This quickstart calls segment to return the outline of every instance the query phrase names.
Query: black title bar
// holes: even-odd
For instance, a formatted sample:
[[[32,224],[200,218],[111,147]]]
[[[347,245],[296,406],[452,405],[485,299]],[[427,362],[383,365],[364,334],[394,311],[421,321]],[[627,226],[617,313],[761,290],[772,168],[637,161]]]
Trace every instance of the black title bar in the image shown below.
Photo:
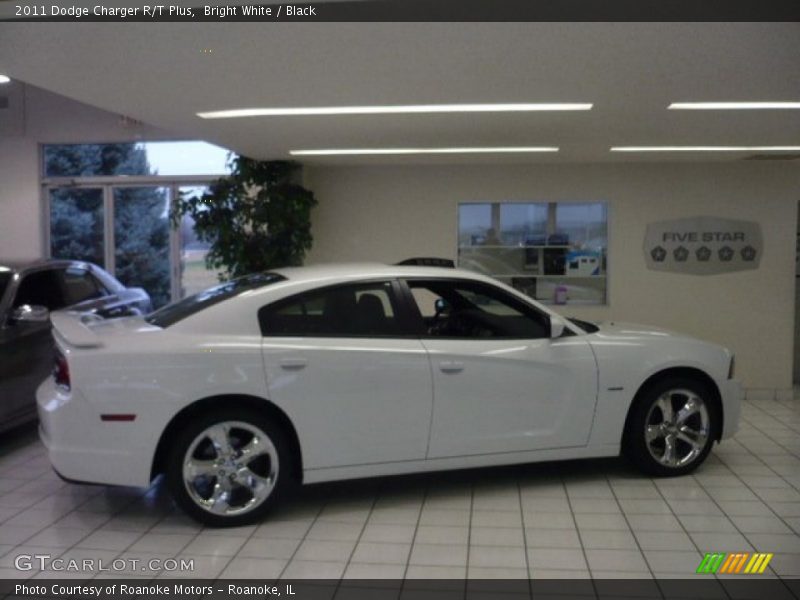
[[[263,4],[200,3],[148,4],[137,2],[90,2],[80,1],[20,2],[12,0],[0,2],[0,21],[97,22],[231,22],[510,22],[760,22],[800,21],[800,0],[350,0],[327,2],[307,2]]]

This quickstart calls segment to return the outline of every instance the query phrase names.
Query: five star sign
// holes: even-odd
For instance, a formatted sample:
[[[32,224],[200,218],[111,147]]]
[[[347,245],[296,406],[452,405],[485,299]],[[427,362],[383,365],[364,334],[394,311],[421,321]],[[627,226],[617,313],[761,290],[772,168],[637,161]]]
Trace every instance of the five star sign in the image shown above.
[[[743,261],[750,262],[754,261],[756,256],[756,249],[749,245],[741,249],[741,256]]]
[[[698,261],[702,262],[706,262],[710,260],[712,252],[707,246],[702,246],[696,250],[696,257]]]
[[[644,241],[643,255],[647,268],[652,270],[697,275],[709,275],[757,269],[761,258],[763,239],[760,223],[755,222],[709,216],[698,216],[654,222],[647,225]]]
[[[662,262],[665,260],[667,253],[665,249],[661,246],[657,246],[651,250],[651,256],[655,262]]]
[[[688,249],[683,246],[680,246],[673,251],[674,259],[678,262],[684,262],[688,259],[689,255]]]
[[[720,261],[724,262],[728,262],[732,260],[734,255],[733,249],[728,246],[724,246],[719,249],[718,253]]]

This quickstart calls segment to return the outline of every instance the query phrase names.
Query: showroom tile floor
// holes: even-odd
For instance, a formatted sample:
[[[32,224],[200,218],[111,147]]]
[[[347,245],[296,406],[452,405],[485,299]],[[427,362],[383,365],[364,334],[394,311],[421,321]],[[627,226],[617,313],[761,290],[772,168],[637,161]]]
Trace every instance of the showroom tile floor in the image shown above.
[[[580,461],[318,485],[305,488],[293,502],[259,525],[235,529],[203,529],[173,508],[162,484],[143,489],[69,485],[55,477],[32,427],[0,442],[0,578],[61,576],[65,573],[14,570],[14,556],[43,553],[62,558],[145,559],[177,557],[194,560],[194,572],[127,570],[124,575],[148,577],[315,578],[586,578],[691,577],[705,552],[761,551],[775,553],[768,570],[769,576],[800,577],[800,396],[793,401],[746,401],[742,427],[735,439],[722,444],[695,475],[682,478],[653,480],[640,476],[619,459]]]

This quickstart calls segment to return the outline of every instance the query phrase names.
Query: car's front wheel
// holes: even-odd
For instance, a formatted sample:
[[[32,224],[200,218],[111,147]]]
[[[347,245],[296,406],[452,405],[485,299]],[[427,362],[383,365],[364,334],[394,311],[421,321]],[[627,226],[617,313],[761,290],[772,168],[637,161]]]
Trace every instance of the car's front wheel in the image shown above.
[[[637,399],[629,419],[623,442],[623,452],[635,465],[648,474],[662,476],[674,476],[686,474],[697,468],[707,457],[712,447],[720,426],[719,416],[714,397],[707,385],[690,378],[669,378],[661,381],[643,391]]]
[[[286,490],[292,477],[288,443],[281,429],[264,417],[252,411],[232,409],[210,412],[190,423],[177,437],[171,449],[166,475],[168,487],[176,502],[193,518],[209,526],[234,526],[247,524],[258,520],[274,505]]]

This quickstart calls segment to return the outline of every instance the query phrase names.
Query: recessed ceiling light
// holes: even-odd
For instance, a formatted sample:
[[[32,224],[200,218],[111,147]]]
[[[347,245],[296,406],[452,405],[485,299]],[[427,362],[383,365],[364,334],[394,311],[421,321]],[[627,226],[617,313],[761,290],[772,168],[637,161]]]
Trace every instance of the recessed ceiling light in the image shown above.
[[[6,84],[10,82],[11,81],[10,77],[6,76],[7,75],[0,74],[0,84]]]
[[[235,118],[267,116],[299,116],[344,115],[399,114],[465,113],[494,112],[574,111],[582,111],[589,110],[594,106],[590,103],[504,103],[500,104],[441,104],[419,105],[361,106],[309,107],[285,108],[253,108],[198,112],[197,116],[206,119]]]
[[[800,109],[800,102],[786,102],[781,101],[777,102],[674,102],[669,105],[667,109],[676,110],[733,110],[764,109]]]
[[[534,153],[559,152],[559,147],[456,147],[448,148],[383,148],[361,149],[327,149],[305,150],[291,150],[289,154],[295,156],[325,156],[348,155],[403,155],[426,154],[480,154],[503,153]]]
[[[752,151],[763,152],[791,152],[800,151],[800,146],[616,146],[609,149],[613,152],[748,152]]]

